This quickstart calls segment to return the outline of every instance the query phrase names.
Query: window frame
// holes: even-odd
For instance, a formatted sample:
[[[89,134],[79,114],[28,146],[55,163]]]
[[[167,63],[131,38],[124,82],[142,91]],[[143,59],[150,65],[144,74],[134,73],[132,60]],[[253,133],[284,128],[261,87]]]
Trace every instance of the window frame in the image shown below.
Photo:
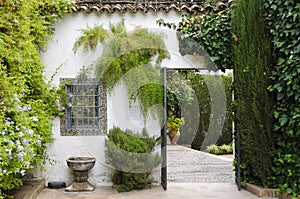
[[[70,108],[66,107],[65,114],[60,119],[60,135],[63,136],[85,136],[102,135],[106,135],[107,133],[107,97],[106,95],[107,91],[106,86],[102,83],[104,82],[98,81],[99,82],[92,80],[86,81],[83,83],[77,82],[76,79],[70,78],[61,78],[60,80],[60,84],[64,86],[67,96],[67,103],[69,103],[68,87],[73,85],[74,86],[96,86],[98,90],[97,95],[98,104],[97,109],[98,107],[98,113],[97,118],[98,116],[98,125],[94,127],[81,127],[71,126],[69,123],[70,116],[71,112]]]
[[[98,84],[67,84],[66,86],[67,98],[68,104],[72,104],[72,106],[68,107],[67,110],[67,128],[70,129],[82,129],[89,128],[93,129],[95,128],[99,128],[100,110],[100,85]],[[89,89],[89,87],[94,90],[87,94],[78,93],[79,89],[86,90],[84,89]],[[77,101],[82,100],[87,101],[87,105],[82,105]],[[80,110],[81,109],[80,117],[77,117],[73,115]],[[82,109],[88,109],[87,113],[87,117],[82,115],[84,114]],[[89,123],[93,118],[95,122],[96,121],[94,125]],[[73,99],[79,103],[75,106],[76,102],[71,103]],[[83,123],[79,124],[79,121],[81,117],[82,122]],[[95,117],[90,117],[90,112],[92,112],[92,116],[94,116]],[[75,88],[76,92],[72,92]],[[93,112],[89,110],[94,109]],[[87,125],[85,121],[85,119],[87,121]],[[72,97],[69,95],[73,95]],[[75,122],[75,124],[71,123]]]

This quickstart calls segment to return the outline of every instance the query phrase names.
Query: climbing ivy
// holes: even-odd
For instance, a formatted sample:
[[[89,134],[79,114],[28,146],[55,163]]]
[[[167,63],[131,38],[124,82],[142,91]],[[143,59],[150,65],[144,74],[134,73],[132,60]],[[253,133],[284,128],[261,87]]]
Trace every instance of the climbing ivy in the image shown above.
[[[43,164],[48,158],[46,152],[46,143],[52,141],[52,129],[51,120],[53,116],[60,113],[60,109],[58,105],[59,95],[59,89],[50,87],[43,77],[43,72],[44,68],[39,53],[46,48],[47,42],[54,30],[52,25],[56,19],[61,17],[70,11],[71,4],[67,1],[63,0],[45,0],[41,1],[29,0],[0,0],[0,109],[0,198],[6,198],[10,190],[22,185],[22,178],[28,169],[36,167]]]
[[[207,68],[211,70],[216,70],[221,69],[223,72],[225,69],[229,69],[233,67],[233,63],[232,56],[233,55],[231,43],[232,38],[231,31],[231,11],[232,10],[221,4],[217,4],[216,1],[206,1],[206,3],[210,3],[216,8],[209,11],[209,12],[198,15],[187,14],[183,14],[181,20],[178,24],[166,22],[162,19],[157,20],[158,24],[177,30],[177,37],[179,41],[179,50],[181,55],[185,55],[204,56],[206,59],[207,64]]]
[[[264,0],[264,4],[266,12],[266,19],[272,38],[273,56],[275,60],[275,63],[270,76],[272,83],[269,89],[275,96],[275,101],[274,120],[275,124],[274,128],[275,134],[276,153],[274,163],[273,171],[275,172],[274,183],[279,188],[279,192],[290,194],[296,197],[300,198],[300,178],[299,174],[300,166],[300,152],[299,154],[300,146],[300,79],[299,81],[300,73],[300,39],[299,41],[300,33],[300,2],[293,0],[282,1],[276,0]]]

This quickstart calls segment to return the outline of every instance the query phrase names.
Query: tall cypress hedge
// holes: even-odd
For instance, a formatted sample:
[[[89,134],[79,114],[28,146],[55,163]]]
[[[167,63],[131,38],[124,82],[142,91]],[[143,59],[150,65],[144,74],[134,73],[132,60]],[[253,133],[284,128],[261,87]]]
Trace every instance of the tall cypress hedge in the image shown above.
[[[210,125],[222,125],[220,124],[212,124],[211,117],[213,113],[211,109],[212,103],[211,92],[219,92],[222,85],[224,85],[225,93],[223,101],[226,103],[227,111],[223,113],[217,113],[218,121],[225,119],[221,132],[213,132],[220,137],[218,137],[217,143],[212,143],[219,145],[228,144],[232,144],[232,118],[231,114],[232,92],[232,74],[216,76],[196,74],[190,77],[191,85],[193,87],[198,104],[193,106],[199,106],[199,113],[193,113],[198,109],[191,109],[192,112],[188,113],[193,115],[200,114],[200,119],[198,124],[195,123],[195,120],[191,119],[186,119],[186,124],[183,128],[187,131],[185,133],[184,131],[179,140],[179,144],[187,136],[195,135],[193,138],[192,143],[189,143],[193,149],[200,150],[206,149],[207,146],[203,143],[208,131]],[[193,130],[185,127],[194,126],[198,125],[197,133],[189,131]],[[207,84],[211,84],[211,89],[215,91],[209,91]]]
[[[270,70],[271,58],[269,37],[266,30],[263,17],[264,10],[262,0],[237,0],[233,15],[232,24],[234,40],[234,77],[235,81],[234,86],[236,111],[235,115],[238,122],[241,139],[241,177],[242,183],[248,182],[262,185],[266,185],[272,173],[272,163],[274,154],[274,150],[272,134],[272,98],[267,90],[269,83],[268,77]]]

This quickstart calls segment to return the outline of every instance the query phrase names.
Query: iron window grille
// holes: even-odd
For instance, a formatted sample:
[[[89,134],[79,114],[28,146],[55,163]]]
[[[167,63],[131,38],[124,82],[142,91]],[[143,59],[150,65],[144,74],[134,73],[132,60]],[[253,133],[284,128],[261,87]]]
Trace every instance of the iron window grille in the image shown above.
[[[76,85],[72,84],[66,86],[68,97],[67,122],[67,129],[99,129],[100,111],[100,90],[99,85],[84,85],[80,84]]]

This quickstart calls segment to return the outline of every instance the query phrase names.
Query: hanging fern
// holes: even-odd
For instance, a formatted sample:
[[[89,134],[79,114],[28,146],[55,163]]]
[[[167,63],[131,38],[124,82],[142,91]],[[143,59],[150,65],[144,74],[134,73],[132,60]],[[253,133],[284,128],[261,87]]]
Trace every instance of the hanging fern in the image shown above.
[[[83,35],[77,39],[77,40],[74,45],[73,50],[75,54],[77,50],[80,46],[82,46],[83,44],[84,50],[84,51],[93,50],[95,50],[99,41],[101,42],[105,41],[104,40],[107,36],[107,31],[101,26],[96,26],[92,28],[92,27],[87,26],[87,29],[81,29],[81,31]]]
[[[166,58],[169,58],[169,54],[167,50],[163,39],[164,35],[160,33],[154,33],[144,28],[138,28],[128,33],[124,24],[124,19],[120,23],[114,24],[110,24],[109,30],[105,30],[102,26],[96,26],[87,30],[82,30],[82,35],[75,43],[74,47],[75,51],[79,46],[84,45],[85,50],[93,50],[100,41],[103,45],[103,52],[94,65],[95,69],[96,77],[100,78],[107,86],[109,92],[112,92],[116,85],[122,80],[124,80],[128,93],[129,101],[132,102],[138,100],[141,105],[143,115],[146,116],[151,107],[158,104],[162,104],[163,94],[162,81],[159,64]]]

